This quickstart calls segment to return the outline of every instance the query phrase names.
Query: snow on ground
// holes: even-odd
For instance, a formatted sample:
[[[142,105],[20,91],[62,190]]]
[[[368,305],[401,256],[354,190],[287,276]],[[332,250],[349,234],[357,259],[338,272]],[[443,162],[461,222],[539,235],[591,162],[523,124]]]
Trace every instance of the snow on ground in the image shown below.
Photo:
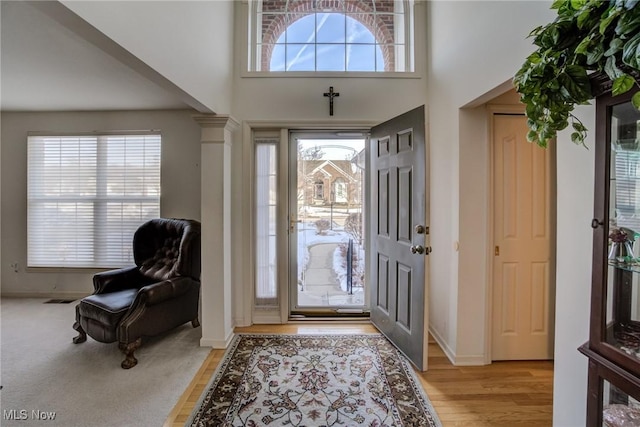
[[[309,247],[317,244],[324,243],[346,244],[352,236],[341,227],[334,222],[332,230],[327,230],[322,234],[318,234],[314,221],[307,221],[298,224],[298,249],[297,253],[298,259],[298,280],[302,281],[302,274],[306,269],[310,256],[309,251]],[[336,248],[332,262],[333,268],[340,283],[341,288],[346,292],[347,290],[346,279],[347,273],[340,250],[340,248]],[[364,266],[364,252],[361,247],[360,252],[361,265]],[[362,292],[363,288],[354,286],[353,292]],[[359,246],[354,243],[354,251]]]
[[[364,250],[361,246],[354,242],[353,248],[354,254],[354,259],[360,260],[352,271],[352,294],[363,292],[364,264]],[[347,265],[346,257],[340,247],[335,249],[333,256],[333,268],[340,286],[343,291],[348,292],[347,277]]]

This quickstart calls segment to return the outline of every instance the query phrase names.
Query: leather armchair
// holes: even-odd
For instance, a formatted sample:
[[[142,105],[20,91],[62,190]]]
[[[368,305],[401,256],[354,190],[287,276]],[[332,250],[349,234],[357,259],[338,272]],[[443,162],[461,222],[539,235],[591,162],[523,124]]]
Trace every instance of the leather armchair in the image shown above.
[[[77,344],[86,341],[87,334],[98,342],[108,343],[117,342],[125,357],[121,365],[126,370],[138,364],[133,352],[141,346],[142,338],[162,334],[191,320],[193,327],[199,327],[198,308],[200,292],[200,223],[193,220],[159,218],[148,221],[139,227],[133,237],[133,251],[135,266],[99,273],[93,277],[94,293],[82,299],[76,307],[76,321],[72,327],[80,334],[72,340]]]

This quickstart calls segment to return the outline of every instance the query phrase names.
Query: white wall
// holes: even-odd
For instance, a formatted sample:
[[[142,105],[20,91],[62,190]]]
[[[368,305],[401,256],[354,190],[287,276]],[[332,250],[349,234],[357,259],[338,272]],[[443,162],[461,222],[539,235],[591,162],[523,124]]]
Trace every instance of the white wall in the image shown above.
[[[553,414],[554,426],[561,427],[584,426],[586,418],[587,380],[587,358],[577,351],[578,347],[587,341],[589,329],[593,231],[590,225],[593,217],[594,207],[595,110],[593,106],[576,107],[575,115],[581,119],[589,131],[586,142],[588,149],[572,144],[570,137],[570,132],[566,130],[559,134],[557,144],[557,255],[556,278],[556,321],[554,383],[554,410]]]
[[[61,1],[64,5],[168,79],[216,113],[229,114],[231,107],[233,64],[233,28],[234,2],[229,0],[211,1]]]
[[[426,92],[425,31],[424,26],[426,6],[423,2],[416,5],[416,21],[420,22],[416,31],[416,74],[414,78],[358,78],[342,77],[314,78],[295,77],[291,78],[275,77],[249,77],[241,72],[247,53],[247,29],[246,16],[248,5],[244,2],[236,2],[236,54],[235,62],[237,69],[234,85],[234,101],[232,114],[238,119],[245,120],[288,121],[292,123],[299,121],[332,121],[338,124],[350,121],[383,121],[424,104]],[[331,87],[341,95],[335,99],[334,116],[329,116],[328,98],[322,95]]]
[[[532,29],[553,20],[556,12],[549,9],[551,2],[434,1],[429,3],[429,41],[430,51],[428,78],[430,137],[432,164],[432,252],[430,325],[434,334],[451,357],[459,364],[481,359],[487,352],[485,339],[487,234],[486,221],[486,183],[488,173],[487,128],[482,118],[485,103],[507,89],[508,83],[533,48],[527,36]],[[563,134],[558,141],[557,161],[558,165],[557,271],[554,412],[554,426],[584,426],[585,415],[587,362],[576,348],[587,339],[590,277],[591,230],[588,225],[592,214],[593,182],[593,152],[575,146]],[[588,119],[594,114],[588,108],[580,112]],[[460,252],[455,252],[454,243],[459,240]]]
[[[0,263],[2,295],[35,295],[64,297],[90,294],[93,290],[92,279],[93,271],[68,272],[62,269],[25,269],[27,256],[27,148],[26,139],[28,131],[72,132],[157,129],[162,133],[161,216],[200,219],[200,127],[192,118],[193,111],[176,110],[171,111],[105,112],[15,113],[3,112],[0,117],[2,124],[0,139],[1,161],[1,232],[2,236],[1,247],[2,258]],[[18,262],[20,270],[16,273],[10,268],[12,262]]]
[[[477,181],[484,178],[471,173],[476,170],[461,166],[461,160],[473,158],[461,149],[469,150],[474,140],[483,145],[487,138],[486,127],[475,125],[477,118],[470,110],[460,110],[474,101],[479,106],[493,97],[485,95],[509,82],[533,47],[526,37],[532,29],[553,19],[555,13],[549,10],[549,2],[536,2],[430,1],[429,25],[429,105],[431,129],[431,154],[435,160],[432,165],[432,191],[433,252],[431,325],[434,332],[455,355],[462,358],[475,357],[484,353],[483,342],[485,306],[484,288],[477,277],[485,275],[484,271],[474,271],[480,261],[474,260],[469,274],[466,264],[458,266],[458,255],[454,248],[455,241],[460,241],[460,251],[487,252],[484,232],[474,233],[472,228],[462,234],[458,225],[474,223],[470,216],[476,212],[460,209],[461,198],[476,197]],[[478,161],[485,162],[486,154],[480,151]],[[459,270],[466,280],[458,280]],[[465,346],[464,353],[457,347],[461,345]],[[475,280],[465,281],[471,277]]]

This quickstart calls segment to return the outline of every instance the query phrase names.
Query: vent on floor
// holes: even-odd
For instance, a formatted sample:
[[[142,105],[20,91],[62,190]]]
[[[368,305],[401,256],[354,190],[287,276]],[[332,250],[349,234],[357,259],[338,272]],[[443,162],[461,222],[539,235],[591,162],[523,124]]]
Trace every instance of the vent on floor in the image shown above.
[[[71,303],[75,301],[75,299],[51,299],[44,302],[46,304],[66,304]]]

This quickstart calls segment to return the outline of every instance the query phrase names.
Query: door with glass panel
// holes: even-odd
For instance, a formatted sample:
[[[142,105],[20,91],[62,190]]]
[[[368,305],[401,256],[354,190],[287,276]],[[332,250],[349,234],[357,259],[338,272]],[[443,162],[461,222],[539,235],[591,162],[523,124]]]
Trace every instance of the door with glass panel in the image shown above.
[[[289,230],[289,296],[291,316],[329,315],[333,316],[366,315],[368,306],[368,289],[366,285],[365,246],[364,221],[366,217],[364,184],[366,175],[365,134],[356,132],[330,133],[300,133],[291,133],[289,148],[289,207],[288,218]]]

